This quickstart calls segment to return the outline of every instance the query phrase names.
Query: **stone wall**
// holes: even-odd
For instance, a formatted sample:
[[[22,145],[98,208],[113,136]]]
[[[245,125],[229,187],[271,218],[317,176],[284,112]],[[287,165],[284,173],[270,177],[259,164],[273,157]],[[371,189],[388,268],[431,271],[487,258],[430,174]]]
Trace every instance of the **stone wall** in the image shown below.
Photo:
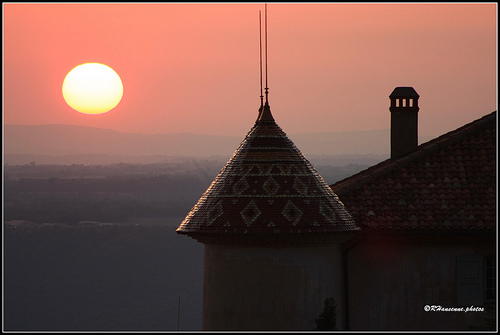
[[[313,330],[316,326],[315,321],[322,312],[325,298],[334,297],[339,307],[343,304],[342,290],[341,261],[339,245],[306,247],[286,247],[278,248],[205,245],[203,320],[203,330]],[[338,307],[337,312],[337,328],[342,329],[343,315]]]
[[[477,242],[447,240],[415,240],[403,242],[374,236],[370,241],[355,246],[347,252],[348,268],[348,284],[349,330],[469,330],[488,327],[495,314],[494,306],[473,306],[484,307],[484,312],[451,312],[443,309],[462,307],[457,305],[457,257],[466,254],[474,254],[478,255],[495,254],[493,244],[477,247]],[[435,311],[424,311],[426,305],[430,307],[437,306]]]

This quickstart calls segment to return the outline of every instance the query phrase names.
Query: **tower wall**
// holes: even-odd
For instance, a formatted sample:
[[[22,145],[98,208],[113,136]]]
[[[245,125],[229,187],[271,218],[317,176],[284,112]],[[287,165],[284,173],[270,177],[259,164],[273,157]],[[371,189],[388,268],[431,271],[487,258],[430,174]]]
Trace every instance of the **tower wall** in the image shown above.
[[[270,248],[266,247],[249,247],[230,245],[214,245],[206,244],[205,248],[203,302],[203,330],[300,330],[309,331],[316,327],[315,320],[322,314],[325,298],[334,297],[337,306],[336,329],[342,329],[343,314],[341,313],[343,305],[340,246],[336,244],[321,246]]]

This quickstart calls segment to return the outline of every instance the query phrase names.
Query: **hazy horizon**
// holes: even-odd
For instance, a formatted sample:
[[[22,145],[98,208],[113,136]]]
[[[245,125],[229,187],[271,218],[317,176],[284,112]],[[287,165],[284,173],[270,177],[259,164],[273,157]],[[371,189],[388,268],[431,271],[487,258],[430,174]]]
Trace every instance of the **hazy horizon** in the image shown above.
[[[27,156],[32,156],[34,161],[67,161],[71,156],[79,162],[107,161],[112,162],[123,160],[130,161],[160,161],[167,156],[202,157],[225,157],[227,161],[238,147],[246,134],[239,136],[202,135],[192,133],[148,134],[130,133],[107,129],[76,125],[51,124],[53,125],[4,125],[4,158],[6,163],[20,162],[29,163],[32,159]],[[377,130],[349,131],[300,134],[288,134],[288,136],[307,159],[311,159],[316,161],[322,157],[337,157],[340,164],[360,161],[361,157],[376,156],[375,160],[368,160],[373,163],[389,155],[390,145],[390,129]],[[419,143],[424,143],[432,138],[427,136],[419,136]],[[68,159],[61,160],[65,155]]]
[[[189,134],[202,136],[233,137],[240,137],[243,139],[246,134],[224,135],[213,134],[198,132],[189,131],[169,132],[164,132],[152,133],[129,130],[118,130],[110,128],[98,127],[90,126],[86,125],[70,124],[57,123],[35,124],[24,124],[10,123],[6,123],[2,126],[23,126],[34,127],[57,126],[70,126],[85,128],[90,128],[121,133],[127,134],[148,135],[166,135]],[[302,133],[294,133],[290,135],[325,134],[323,133],[344,133],[359,132],[382,131],[390,131],[390,126],[385,128],[381,128],[354,130],[323,131],[314,131]],[[434,134],[425,134],[422,136],[433,136]],[[442,134],[435,134],[435,136],[438,136]],[[253,124],[248,129],[249,131]]]
[[[4,126],[35,126],[33,127],[42,126],[72,126],[86,128],[92,128],[128,134],[149,135],[164,135],[187,134],[206,136],[235,137],[239,137],[243,138],[253,125],[253,123],[250,125],[247,132],[240,134],[229,135],[221,134],[215,134],[199,132],[189,131],[190,130],[175,132],[177,131],[152,133],[130,130],[116,130],[116,129],[94,126],[74,124],[53,123],[37,124],[4,123]],[[290,135],[303,135],[314,134],[337,133],[367,132],[376,131],[390,131],[390,123],[384,128],[360,129],[344,130],[318,131],[302,132],[290,133]],[[442,133],[436,133],[418,134],[427,138],[432,137],[437,137],[456,128],[450,129]],[[492,110],[479,117],[489,114]],[[285,133],[289,134],[286,130]]]

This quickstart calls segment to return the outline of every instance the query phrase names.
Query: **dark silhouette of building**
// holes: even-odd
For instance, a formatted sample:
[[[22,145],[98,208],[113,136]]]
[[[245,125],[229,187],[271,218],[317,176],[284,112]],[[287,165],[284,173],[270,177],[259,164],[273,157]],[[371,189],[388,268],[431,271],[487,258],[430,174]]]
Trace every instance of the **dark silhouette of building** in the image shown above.
[[[418,100],[419,96],[413,87],[396,87],[390,96],[391,128],[391,158],[396,158],[414,151],[418,145],[418,113],[419,109],[418,104]]]
[[[456,330],[493,329],[496,322],[496,152],[496,111],[417,147],[415,134],[417,127],[418,96],[412,88],[396,88],[391,95],[391,125],[400,129],[391,129],[391,158],[355,175],[338,182],[331,186],[362,230],[343,246],[346,301],[346,328],[353,330]],[[414,99],[414,103],[396,106],[395,98]],[[484,311],[466,311],[468,307],[482,307]],[[465,309],[459,312],[445,311],[450,308]]]
[[[342,266],[340,244],[358,228],[330,188],[276,123],[267,103],[260,110],[258,119],[227,164],[178,228],[177,232],[192,237],[205,244],[203,304],[203,330],[312,330],[315,326],[315,320],[321,315],[325,299],[332,298],[339,304],[343,304]],[[338,325],[342,329],[343,315],[340,309]]]
[[[391,133],[391,158],[329,187],[276,123],[267,104],[261,107],[257,121],[232,157],[176,231],[205,243],[203,317],[203,330],[313,330],[317,321],[325,318],[323,307],[326,301],[335,301],[335,327],[339,330],[461,330],[489,328],[495,322],[496,286],[496,112],[422,145],[417,145],[418,95],[412,87],[395,88],[391,96],[391,128],[399,128]],[[484,311],[464,311],[468,307],[482,307]],[[462,312],[443,310],[465,308]]]

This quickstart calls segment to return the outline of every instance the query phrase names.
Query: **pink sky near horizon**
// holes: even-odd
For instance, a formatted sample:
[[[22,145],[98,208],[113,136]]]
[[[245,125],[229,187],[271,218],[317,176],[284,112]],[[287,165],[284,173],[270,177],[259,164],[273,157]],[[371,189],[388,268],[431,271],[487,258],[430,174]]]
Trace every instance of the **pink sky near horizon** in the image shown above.
[[[147,134],[188,132],[202,134],[244,136],[254,123],[260,103],[258,11],[264,9],[264,3],[202,4],[117,3],[101,4],[76,3],[66,4],[3,3],[3,10],[3,120],[5,124],[71,124]],[[293,134],[359,130],[388,129],[390,125],[389,95],[396,86],[413,86],[420,95],[419,134],[437,136],[497,110],[497,3],[405,4],[269,3],[268,8],[268,60],[269,101],[274,118],[287,134]],[[124,97],[116,108],[103,115],[84,115],[73,110],[63,100],[61,88],[65,75],[75,66],[88,62],[100,62],[113,68],[121,77],[124,87]]]

